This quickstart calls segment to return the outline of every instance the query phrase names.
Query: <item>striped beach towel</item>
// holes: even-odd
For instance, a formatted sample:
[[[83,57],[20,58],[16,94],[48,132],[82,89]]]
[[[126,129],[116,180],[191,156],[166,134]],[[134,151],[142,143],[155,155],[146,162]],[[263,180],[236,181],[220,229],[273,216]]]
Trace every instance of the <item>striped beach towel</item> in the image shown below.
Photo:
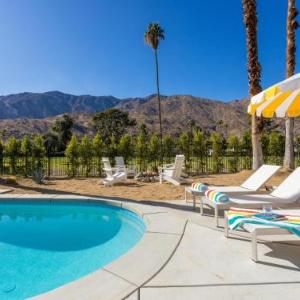
[[[207,185],[200,182],[193,182],[191,186],[192,188],[193,189],[200,192],[206,192],[204,191],[208,190],[208,186]]]
[[[210,200],[216,203],[225,203],[229,202],[229,196],[226,194],[219,192],[217,192],[213,190],[209,190],[205,191],[205,196]]]
[[[236,229],[240,227],[244,224],[253,224],[271,226],[282,228],[287,230],[291,233],[296,235],[300,237],[300,216],[286,215],[275,213],[264,213],[258,210],[232,208],[227,212],[228,224],[231,230]]]

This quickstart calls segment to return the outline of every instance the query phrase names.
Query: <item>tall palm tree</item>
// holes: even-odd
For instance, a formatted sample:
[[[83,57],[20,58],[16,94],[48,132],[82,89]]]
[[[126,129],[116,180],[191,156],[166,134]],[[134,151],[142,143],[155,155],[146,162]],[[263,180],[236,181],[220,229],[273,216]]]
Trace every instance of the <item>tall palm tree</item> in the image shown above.
[[[165,35],[164,31],[159,24],[160,23],[150,23],[148,26],[147,30],[144,35],[145,42],[154,50],[155,59],[156,73],[157,96],[158,104],[159,121],[160,133],[160,158],[161,162],[163,159],[163,154],[162,135],[163,135],[162,130],[162,126],[161,105],[160,93],[159,82],[159,76],[158,55],[158,49],[160,41],[165,39]]]
[[[257,31],[257,21],[256,0],[242,0],[243,6],[243,10],[244,22],[246,30],[247,52],[248,64],[247,66],[248,70],[249,92],[251,97],[255,95],[261,91],[261,67],[258,58]],[[263,126],[263,122],[261,118],[257,118],[254,114],[252,117],[252,138],[253,160],[252,166],[254,170],[258,168],[263,164],[263,160],[261,140],[261,133]]]
[[[298,15],[298,11],[296,7],[296,0],[288,0],[287,26],[287,39],[286,62],[286,76],[287,78],[294,75],[296,62],[296,34],[295,32],[298,27],[298,24],[296,20],[296,16]],[[294,119],[287,117],[285,123],[286,136],[285,145],[284,168],[288,170],[294,169],[295,165],[294,156]]]

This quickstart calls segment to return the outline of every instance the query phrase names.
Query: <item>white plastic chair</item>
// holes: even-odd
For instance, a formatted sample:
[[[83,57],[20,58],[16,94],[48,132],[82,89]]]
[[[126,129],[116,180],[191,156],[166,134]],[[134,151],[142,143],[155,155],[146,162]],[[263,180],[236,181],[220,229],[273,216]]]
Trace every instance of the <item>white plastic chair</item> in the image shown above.
[[[102,180],[102,183],[109,186],[114,184],[118,182],[125,181],[127,180],[127,176],[126,169],[124,170],[119,169],[121,168],[115,167],[117,168],[112,168],[109,160],[107,157],[103,157],[102,160],[102,162],[104,166],[103,170],[106,172],[106,178]]]
[[[115,163],[116,163],[115,167],[119,169],[120,171],[124,171],[127,175],[127,177],[130,176],[134,177],[136,173],[136,171],[134,169],[130,168],[125,164],[124,159],[122,156],[116,156],[115,159]]]
[[[164,179],[165,180],[175,185],[179,185],[184,182],[186,181],[182,176],[182,170],[184,163],[185,158],[184,155],[176,155],[175,161],[174,165],[168,165],[170,166],[160,168],[159,173],[160,171],[160,183],[162,183]]]

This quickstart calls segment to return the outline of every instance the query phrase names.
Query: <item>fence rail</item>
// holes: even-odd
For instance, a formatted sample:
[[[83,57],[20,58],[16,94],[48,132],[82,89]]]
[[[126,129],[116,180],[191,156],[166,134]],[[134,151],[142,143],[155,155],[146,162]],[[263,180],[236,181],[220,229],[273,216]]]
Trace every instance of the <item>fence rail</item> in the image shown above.
[[[251,169],[252,159],[250,156],[243,155],[237,156],[228,155],[220,157],[216,161],[212,156],[208,155],[202,158],[196,157],[191,157],[186,163],[186,172],[191,175],[195,175],[219,173],[235,173],[247,169]],[[45,173],[50,177],[65,177],[69,176],[69,163],[67,158],[63,156],[51,156],[43,159],[43,168],[45,169]],[[30,159],[26,166],[25,159],[21,157],[17,158],[16,161],[14,171],[12,168],[10,159],[8,157],[4,157],[2,162],[0,162],[0,174],[5,175],[32,176],[32,169],[31,162]],[[127,163],[131,169],[138,171],[154,171],[160,163],[157,161],[148,161],[135,158],[131,158]],[[283,161],[283,157],[279,156],[269,156],[264,157],[265,163],[272,164],[282,165]],[[91,160],[91,167],[88,177],[99,177],[96,161],[93,157]],[[79,163],[77,170],[76,176],[81,177],[86,177],[86,169],[84,164]],[[300,155],[297,155],[295,160],[296,166],[300,166]],[[167,163],[172,162],[172,158],[166,160]]]

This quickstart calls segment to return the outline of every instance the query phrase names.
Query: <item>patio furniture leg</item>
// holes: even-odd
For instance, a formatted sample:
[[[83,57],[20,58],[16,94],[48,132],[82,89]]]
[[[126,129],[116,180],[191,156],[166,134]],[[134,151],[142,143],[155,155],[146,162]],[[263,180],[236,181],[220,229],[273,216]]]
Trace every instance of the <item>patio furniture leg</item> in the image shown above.
[[[194,194],[192,192],[193,204],[193,210],[197,209],[196,208],[196,198]]]
[[[257,233],[255,229],[252,233],[252,259],[255,263],[256,262],[258,261],[257,248]]]
[[[215,216],[216,226],[219,227],[219,223],[218,212],[218,208],[216,205],[215,210]]]
[[[228,219],[227,212],[225,212],[225,218],[224,219],[225,223],[225,227],[224,234],[227,239],[229,236],[229,232]]]
[[[201,197],[200,198],[200,215],[203,215],[203,201]]]

